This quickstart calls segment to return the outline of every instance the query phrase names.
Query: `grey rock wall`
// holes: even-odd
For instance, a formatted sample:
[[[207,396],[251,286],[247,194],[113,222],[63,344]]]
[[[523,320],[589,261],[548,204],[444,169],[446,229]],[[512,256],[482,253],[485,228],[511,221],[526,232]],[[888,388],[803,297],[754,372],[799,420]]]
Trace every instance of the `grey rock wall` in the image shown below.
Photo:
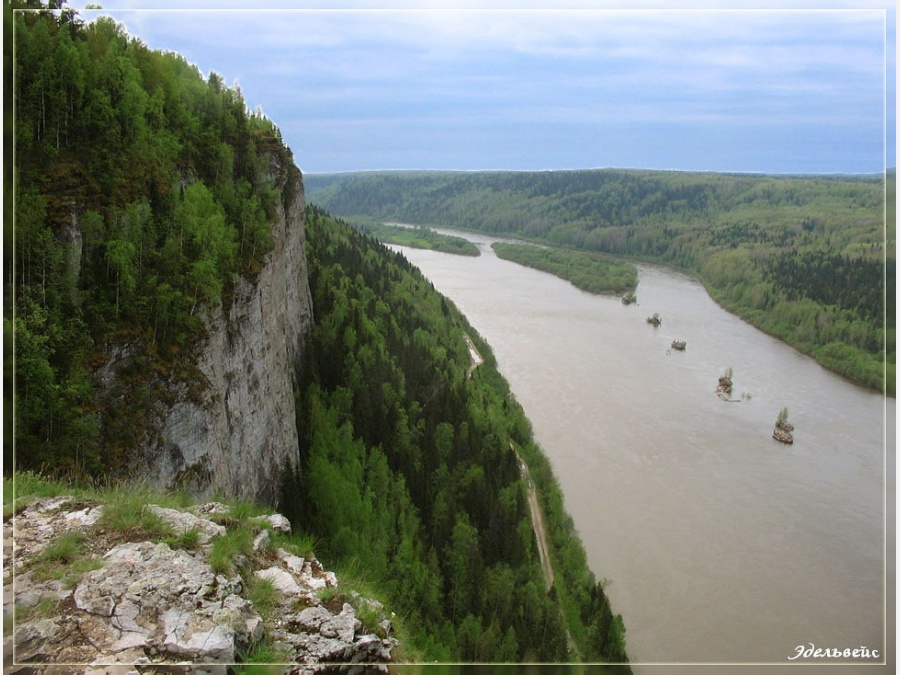
[[[258,275],[254,279],[237,278],[232,302],[205,309],[204,323],[209,334],[196,365],[205,381],[200,394],[179,391],[172,401],[158,403],[153,433],[149,434],[143,448],[144,466],[139,469],[153,485],[163,488],[182,486],[199,495],[220,495],[274,503],[283,469],[296,461],[298,435],[296,425],[293,391],[304,343],[313,319],[305,252],[305,197],[300,173],[275,164],[273,157],[269,172],[279,192],[287,179],[297,181],[288,192],[294,198],[286,205],[279,203],[277,217],[273,225],[274,246]]]

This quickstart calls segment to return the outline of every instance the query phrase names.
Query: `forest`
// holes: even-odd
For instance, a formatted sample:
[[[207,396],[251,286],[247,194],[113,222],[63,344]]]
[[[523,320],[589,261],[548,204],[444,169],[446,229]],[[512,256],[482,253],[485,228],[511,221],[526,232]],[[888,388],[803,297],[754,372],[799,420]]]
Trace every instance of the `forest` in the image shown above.
[[[290,195],[280,194],[268,167],[272,158],[287,171],[297,171],[274,123],[247,108],[238,89],[224,86],[222,77],[214,73],[207,78],[179,55],[152,50],[107,17],[85,24],[72,10],[16,12],[5,6],[7,25],[15,21],[15,198],[8,199],[4,233],[4,343],[15,344],[15,459],[21,467],[51,466],[89,474],[126,467],[128,449],[145,429],[146,411],[159,393],[151,390],[149,362],[165,375],[190,383],[195,376],[182,356],[204,335],[196,307],[228,295],[236,274],[252,278],[272,245],[270,218],[277,203]],[[120,418],[101,424],[97,411],[109,406],[90,379],[110,337],[127,335],[144,345]],[[6,386],[13,392],[11,354],[6,351]],[[8,419],[12,419],[11,400],[6,400]]]
[[[478,247],[468,240],[461,237],[444,235],[424,226],[412,227],[382,223],[367,223],[359,225],[360,228],[376,237],[381,242],[454,254],[478,257],[480,254]]]
[[[416,635],[415,647],[427,661],[627,661],[623,620],[612,612],[601,585],[595,579],[548,462],[533,441],[529,422],[498,371],[489,347],[456,309],[403,256],[312,206],[307,213],[310,279],[317,316],[298,397],[299,428],[303,430],[300,471],[286,482],[282,511],[320,539],[320,556],[362,569],[385,588],[391,603]],[[559,578],[549,594],[542,577],[525,492],[514,448],[526,459],[539,490],[552,538],[552,554]],[[473,340],[486,362],[468,376],[470,357],[464,334]]]
[[[605,255],[583,251],[512,244],[503,242],[495,242],[492,247],[498,257],[553,274],[567,280],[580,289],[597,294],[620,294],[634,290],[637,284],[637,272],[632,264]]]
[[[721,306],[816,358],[820,363],[858,383],[895,395],[895,281],[896,277],[895,174],[851,176],[783,176],[602,169],[535,172],[391,172],[308,176],[308,199],[342,218],[395,220],[515,237],[551,246],[612,254],[632,259],[675,265],[696,275]]]
[[[15,22],[15,181],[4,232],[4,330],[5,368],[7,440],[14,440],[14,461],[4,471],[27,470],[85,486],[127,476],[131,454],[148,431],[148,411],[167,396],[163,383],[202,388],[195,357],[206,336],[199,308],[229,302],[239,276],[253,282],[272,243],[270,222],[279,203],[291,203],[293,179],[279,183],[277,174],[299,175],[275,125],[260,113],[248,110],[238,89],[213,72],[207,78],[177,54],[154,51],[107,18],[85,23],[73,12],[22,3],[36,11],[15,13],[6,5],[7,26]],[[300,441],[298,470],[283,476],[280,508],[316,545],[320,560],[378,589],[407,627],[406,659],[457,661],[627,661],[624,626],[592,573],[550,465],[532,439],[530,425],[499,373],[489,348],[454,307],[401,256],[314,207],[307,208],[307,251],[315,320],[295,394]],[[516,452],[528,463],[546,518],[557,582],[545,587]],[[110,394],[96,373],[114,343],[133,344],[132,363]],[[465,336],[473,340],[485,360],[469,377],[470,356]]]

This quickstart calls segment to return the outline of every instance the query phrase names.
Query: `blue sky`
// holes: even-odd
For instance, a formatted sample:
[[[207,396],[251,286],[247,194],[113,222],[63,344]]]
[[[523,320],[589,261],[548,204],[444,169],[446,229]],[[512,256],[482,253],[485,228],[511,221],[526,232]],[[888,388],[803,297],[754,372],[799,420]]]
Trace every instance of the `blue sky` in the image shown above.
[[[651,3],[570,2],[552,10],[533,5],[477,1],[392,3],[393,10],[362,2],[317,9],[312,2],[263,2],[250,11],[247,3],[101,0],[104,10],[151,47],[181,52],[206,75],[215,70],[230,84],[239,86],[250,108],[260,107],[280,128],[304,173],[387,169],[534,170],[610,167],[781,173],[864,173],[895,165],[895,16],[891,1],[739,3],[735,2]]]

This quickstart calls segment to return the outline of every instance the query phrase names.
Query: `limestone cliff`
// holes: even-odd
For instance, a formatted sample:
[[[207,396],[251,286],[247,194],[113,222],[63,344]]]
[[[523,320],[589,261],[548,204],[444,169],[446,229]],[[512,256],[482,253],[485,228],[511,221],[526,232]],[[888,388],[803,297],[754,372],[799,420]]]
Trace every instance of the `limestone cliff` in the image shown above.
[[[137,463],[130,471],[160,488],[182,486],[199,495],[219,495],[274,503],[284,467],[295,462],[298,440],[293,392],[305,338],[311,325],[312,311],[305,253],[305,199],[301,174],[293,165],[284,166],[282,156],[272,152],[267,177],[282,196],[272,225],[274,245],[260,272],[251,279],[237,276],[232,298],[202,311],[206,334],[196,358],[199,386],[169,383],[154,404]],[[118,371],[129,362],[134,346],[119,346],[99,374],[108,387],[114,385]]]

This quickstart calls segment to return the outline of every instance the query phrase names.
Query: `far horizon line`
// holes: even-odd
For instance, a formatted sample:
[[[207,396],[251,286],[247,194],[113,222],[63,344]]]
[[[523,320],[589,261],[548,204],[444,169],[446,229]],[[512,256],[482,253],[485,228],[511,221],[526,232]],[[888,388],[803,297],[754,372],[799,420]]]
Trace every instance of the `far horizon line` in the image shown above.
[[[880,171],[851,172],[847,171],[813,172],[786,172],[751,170],[726,170],[658,168],[644,168],[608,166],[604,167],[592,167],[553,169],[458,169],[436,168],[409,168],[359,169],[328,171],[308,171],[300,169],[304,176],[323,176],[382,173],[455,173],[462,174],[485,173],[560,173],[571,172],[616,171],[731,175],[789,177],[818,177],[822,178],[851,177],[866,177],[883,176],[896,172],[896,166],[890,166]]]

